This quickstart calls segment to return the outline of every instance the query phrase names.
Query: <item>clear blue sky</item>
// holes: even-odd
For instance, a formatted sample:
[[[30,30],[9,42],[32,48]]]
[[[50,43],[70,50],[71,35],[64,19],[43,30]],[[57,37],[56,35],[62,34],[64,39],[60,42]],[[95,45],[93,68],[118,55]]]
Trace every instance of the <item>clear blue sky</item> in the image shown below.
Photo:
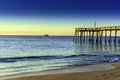
[[[61,35],[72,35],[74,32],[74,28],[77,27],[92,26],[95,20],[98,23],[96,24],[100,26],[103,25],[103,26],[110,25],[120,25],[120,4],[119,6],[120,1],[118,0],[0,0],[0,29],[1,27],[0,34],[23,34],[43,35],[42,34]]]

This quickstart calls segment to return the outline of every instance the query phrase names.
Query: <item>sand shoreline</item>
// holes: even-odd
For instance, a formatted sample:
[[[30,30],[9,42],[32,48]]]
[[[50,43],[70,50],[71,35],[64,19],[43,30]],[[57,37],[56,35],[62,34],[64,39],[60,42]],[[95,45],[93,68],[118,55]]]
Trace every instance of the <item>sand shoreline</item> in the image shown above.
[[[76,66],[67,68],[57,69],[42,71],[28,72],[19,74],[15,74],[7,76],[5,76],[2,78],[0,80],[29,80],[27,79],[32,80],[49,80],[47,79],[52,80],[120,80],[120,63],[107,63],[103,64],[90,65],[86,66]],[[102,69],[99,69],[100,68]]]

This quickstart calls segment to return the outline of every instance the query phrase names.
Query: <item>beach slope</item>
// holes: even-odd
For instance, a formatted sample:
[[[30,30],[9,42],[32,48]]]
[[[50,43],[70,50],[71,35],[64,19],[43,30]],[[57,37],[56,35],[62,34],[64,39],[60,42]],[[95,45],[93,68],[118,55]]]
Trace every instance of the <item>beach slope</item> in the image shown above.
[[[95,65],[81,66],[67,68],[61,69],[52,70],[44,71],[40,72],[42,71],[31,72],[29,73],[25,73],[22,75],[17,76],[19,75],[15,76],[17,77],[13,76],[15,77],[11,76],[10,78],[1,79],[4,80],[120,80],[120,63],[111,63],[106,64],[99,64]]]

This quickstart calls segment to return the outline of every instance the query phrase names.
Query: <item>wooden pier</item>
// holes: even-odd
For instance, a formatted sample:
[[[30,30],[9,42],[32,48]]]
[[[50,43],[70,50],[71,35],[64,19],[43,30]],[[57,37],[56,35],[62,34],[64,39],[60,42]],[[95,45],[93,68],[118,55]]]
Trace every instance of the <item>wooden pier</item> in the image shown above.
[[[95,27],[87,28],[75,28],[75,32],[73,40],[75,42],[87,42],[100,43],[104,43],[102,42],[107,43],[119,43],[120,45],[120,26],[112,26],[100,27],[96,27],[96,22],[94,26]],[[113,38],[114,36],[114,40]]]

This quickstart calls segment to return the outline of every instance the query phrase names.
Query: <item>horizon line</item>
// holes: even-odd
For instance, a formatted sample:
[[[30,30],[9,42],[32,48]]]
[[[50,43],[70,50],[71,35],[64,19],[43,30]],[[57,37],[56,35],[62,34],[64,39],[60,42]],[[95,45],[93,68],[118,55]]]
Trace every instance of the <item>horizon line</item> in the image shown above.
[[[13,34],[11,35],[12,34],[8,35],[4,34],[6,35],[3,34],[3,35],[0,34],[0,36],[44,36],[46,35],[18,35],[14,34],[16,35]],[[48,35],[51,36],[75,36],[73,35]]]

